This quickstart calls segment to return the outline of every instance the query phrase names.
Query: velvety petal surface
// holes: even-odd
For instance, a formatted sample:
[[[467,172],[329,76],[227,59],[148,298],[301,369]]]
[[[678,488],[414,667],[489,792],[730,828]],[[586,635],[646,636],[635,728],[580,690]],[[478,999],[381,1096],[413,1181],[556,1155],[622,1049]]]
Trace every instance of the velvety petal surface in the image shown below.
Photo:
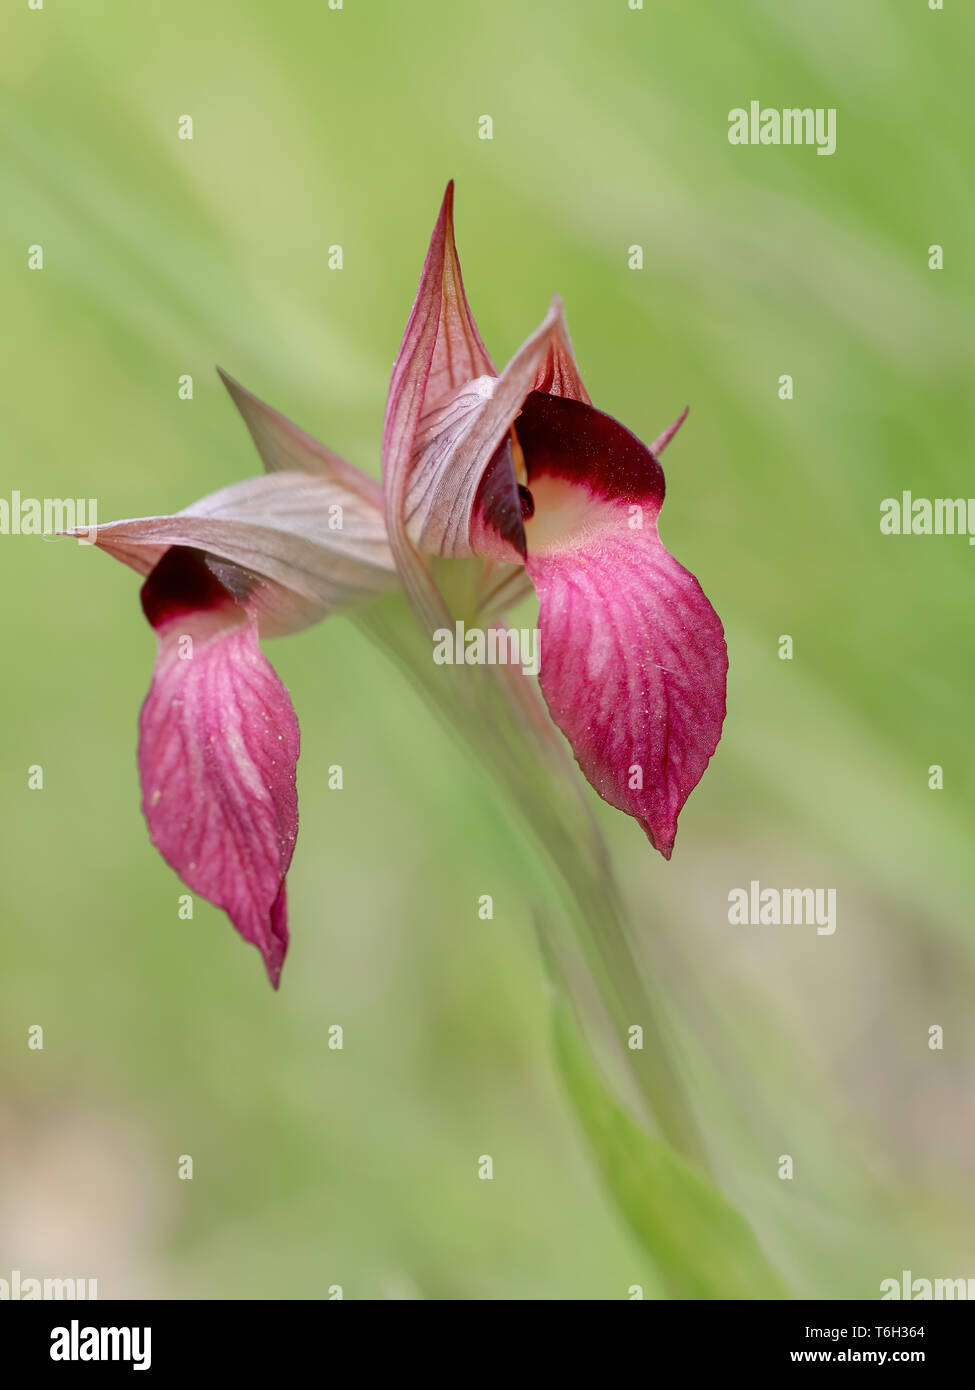
[[[140,714],[139,762],[145,815],[154,845],[190,888],[227,912],[239,933],[261,951],[271,983],[277,988],[288,941],[285,879],[297,836],[296,762],[299,750],[298,724],[287,692],[259,647],[256,616],[237,603],[200,553],[175,545],[158,564],[142,589],[143,608],[157,635],[158,649],[151,688]]]
[[[526,523],[526,565],[540,599],[541,688],[553,718],[567,738],[586,777],[606,801],[636,818],[658,851],[670,858],[680,811],[718,744],[724,719],[727,655],[722,625],[696,579],[671,556],[658,537],[657,518],[664,495],[663,473],[654,455],[622,425],[582,403],[535,394],[526,401],[518,426],[535,513]]]

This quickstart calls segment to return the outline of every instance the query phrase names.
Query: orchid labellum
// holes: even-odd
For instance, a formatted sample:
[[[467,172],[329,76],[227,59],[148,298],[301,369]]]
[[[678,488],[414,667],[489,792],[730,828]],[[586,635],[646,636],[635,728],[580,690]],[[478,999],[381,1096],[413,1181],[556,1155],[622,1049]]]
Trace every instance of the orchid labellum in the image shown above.
[[[663,856],[671,855],[679,812],[719,742],[725,708],[726,650],[721,623],[697,582],[664,548],[656,528],[665,488],[658,456],[683,421],[683,415],[649,447],[591,403],[577,368],[559,301],[499,374],[491,362],[467,305],[453,234],[451,185],[440,211],[391,383],[384,431],[382,488],[225,377],[269,473],[229,487],[174,515],[119,522],[97,528],[96,543],[146,576],[142,605],[159,641],[156,668],[139,726],[143,805],[154,844],[190,887],[227,911],[238,930],[261,951],[276,986],[287,945],[285,882],[297,831],[295,787],[298,729],[288,695],[260,649],[258,638],[295,630],[331,612],[369,602],[399,584],[429,631],[454,617],[439,580],[451,560],[476,565],[479,611],[494,621],[533,586],[538,597],[542,696],[589,782],[606,801],[634,817]]]

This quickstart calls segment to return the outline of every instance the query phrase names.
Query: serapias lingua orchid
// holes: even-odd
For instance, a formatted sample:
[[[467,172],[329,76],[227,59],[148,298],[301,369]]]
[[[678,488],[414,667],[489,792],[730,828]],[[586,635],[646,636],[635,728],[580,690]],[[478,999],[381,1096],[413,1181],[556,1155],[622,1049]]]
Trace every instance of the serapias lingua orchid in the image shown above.
[[[224,488],[177,514],[108,523],[95,529],[94,543],[147,577],[141,591],[143,609],[158,638],[152,684],[139,719],[139,760],[143,809],[154,845],[190,888],[226,911],[242,936],[260,949],[272,984],[277,988],[288,942],[286,880],[298,829],[295,769],[299,748],[298,724],[287,692],[260,648],[258,638],[292,632],[395,587],[396,579],[386,538],[378,484],[301,431],[230,379],[223,377],[269,470],[267,475]]]
[[[672,852],[678,815],[718,744],[724,719],[727,655],[722,625],[696,579],[671,556],[660,540],[656,521],[664,498],[664,476],[657,457],[686,418],[686,411],[648,448],[614,419],[594,408],[578,371],[559,300],[499,375],[487,354],[467,302],[454,240],[451,184],[433,232],[416,299],[393,372],[384,433],[384,494],[390,541],[401,579],[422,620],[433,629],[447,616],[425,555],[482,558],[485,592],[498,591],[498,570],[521,566],[538,593],[541,648],[540,686],[553,719],[568,740],[585,777],[607,802],[633,816],[666,859]]]
[[[451,184],[441,207],[390,386],[383,433],[383,488],[225,376],[268,474],[224,489],[176,514],[99,525],[94,543],[146,576],[141,601],[159,642],[152,685],[140,718],[139,761],[145,814],[154,844],[191,889],[226,910],[239,932],[260,949],[276,988],[288,942],[285,881],[297,833],[295,778],[299,730],[287,692],[262,652],[257,638],[294,631],[332,612],[372,600],[401,583],[423,624],[432,630],[450,616],[429,559],[474,559],[481,567],[482,611],[494,618],[533,584],[539,600],[542,695],[586,777],[604,800],[635,817],[657,849],[669,859],[680,811],[719,742],[725,708],[726,649],[721,623],[697,582],[664,548],[656,528],[665,483],[658,456],[684,419],[684,414],[648,448],[620,424],[593,407],[577,368],[559,301],[499,375],[481,341],[466,299],[454,240]]]

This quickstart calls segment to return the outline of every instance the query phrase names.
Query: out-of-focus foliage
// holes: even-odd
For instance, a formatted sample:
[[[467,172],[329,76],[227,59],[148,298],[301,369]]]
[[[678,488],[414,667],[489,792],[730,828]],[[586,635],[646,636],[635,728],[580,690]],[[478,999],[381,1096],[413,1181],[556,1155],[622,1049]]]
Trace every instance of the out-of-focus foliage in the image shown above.
[[[664,542],[698,576],[726,624],[732,663],[728,723],[716,759],[685,811],[672,863],[654,857],[637,827],[598,805],[719,1177],[795,1293],[876,1297],[885,1276],[973,1276],[973,762],[975,555],[962,537],[882,537],[879,504],[888,496],[965,497],[972,489],[972,109],[966,103],[975,21],[962,5],[801,0],[688,5],[350,0],[337,12],[316,0],[172,0],[163,7],[90,0],[5,9],[0,47],[0,266],[4,497],[96,497],[101,519],[167,511],[258,469],[258,460],[212,368],[216,362],[351,459],[376,472],[385,388],[444,183],[456,177],[459,243],[472,305],[495,358],[509,355],[560,291],[593,400],[649,440],[690,400],[690,419],[668,452]],[[293,944],[278,997],[222,915],[198,901],[192,922],[177,917],[181,886],[151,848],[138,808],[134,726],[154,655],[132,573],[75,544],[0,534],[3,653],[0,801],[0,1272],[99,1277],[101,1295],[322,1296],[339,1283],[348,1297],[625,1297],[631,1284],[660,1287],[592,1165],[553,1064],[548,999],[530,916],[544,872],[480,778],[399,675],[342,619],[269,647],[302,719],[301,833],[290,884]],[[728,111],[750,102],[837,109],[837,151],[728,145]],[[728,891],[751,884],[836,888],[838,929],[729,926]],[[44,1051],[27,1050],[27,1028],[44,1026]],[[177,1179],[179,1156],[194,1157],[193,1181]],[[331,765],[344,767],[344,790],[327,790]],[[44,790],[28,790],[29,766],[43,766]],[[933,243],[944,246],[944,270],[927,269]]]

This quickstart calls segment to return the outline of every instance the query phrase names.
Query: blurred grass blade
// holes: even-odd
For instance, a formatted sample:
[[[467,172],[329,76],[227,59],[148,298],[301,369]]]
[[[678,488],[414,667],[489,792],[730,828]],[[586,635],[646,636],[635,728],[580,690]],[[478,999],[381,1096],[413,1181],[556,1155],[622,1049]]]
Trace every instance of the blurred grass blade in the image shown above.
[[[766,1259],[747,1221],[702,1174],[662,1141],[648,1133],[612,1097],[592,1061],[567,1001],[557,994],[554,1006],[553,1026],[557,1060],[573,1104],[599,1162],[614,1201],[676,1297],[699,1299],[780,1299],[788,1294]]]

